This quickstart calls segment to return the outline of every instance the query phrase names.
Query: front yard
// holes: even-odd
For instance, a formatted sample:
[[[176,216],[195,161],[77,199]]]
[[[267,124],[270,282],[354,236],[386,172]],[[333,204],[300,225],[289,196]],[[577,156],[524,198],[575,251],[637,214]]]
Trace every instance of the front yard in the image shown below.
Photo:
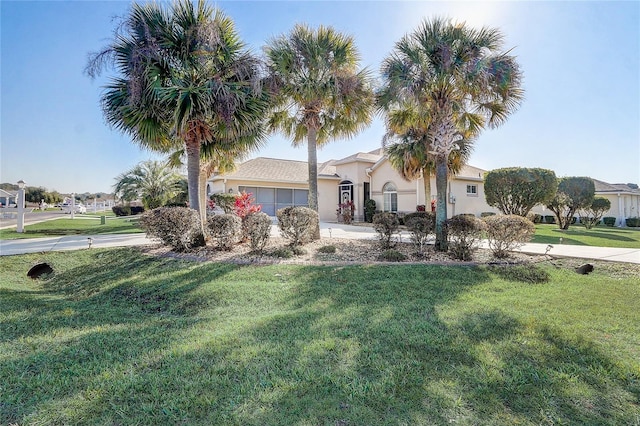
[[[525,424],[637,424],[640,417],[640,277],[623,264],[597,264],[593,275],[577,275],[565,259],[523,267],[392,265],[317,266],[299,265],[246,266],[149,256],[136,249],[113,249],[0,257],[0,390],[0,424],[199,424],[250,425]],[[37,260],[49,262],[56,272],[46,279],[31,281],[25,273]]]

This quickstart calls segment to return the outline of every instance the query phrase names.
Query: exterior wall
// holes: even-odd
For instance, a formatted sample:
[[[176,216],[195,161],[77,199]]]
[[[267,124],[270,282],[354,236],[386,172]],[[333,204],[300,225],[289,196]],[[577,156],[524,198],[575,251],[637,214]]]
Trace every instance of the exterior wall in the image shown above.
[[[383,188],[386,183],[391,182],[397,187],[397,212],[411,212],[415,211],[418,204],[417,191],[416,192],[417,182],[415,181],[409,182],[405,180],[393,169],[388,161],[385,161],[376,168],[371,174],[371,197],[376,203],[376,210],[384,211],[384,203]]]
[[[484,191],[483,181],[479,179],[474,179],[454,178],[449,181],[449,193],[447,198],[449,202],[447,210],[448,217],[458,214],[473,214],[478,217],[484,212],[492,212],[497,213],[500,211],[487,204]],[[467,193],[467,185],[474,185],[476,188],[476,194],[471,194]],[[452,197],[455,198],[455,203],[452,203]]]

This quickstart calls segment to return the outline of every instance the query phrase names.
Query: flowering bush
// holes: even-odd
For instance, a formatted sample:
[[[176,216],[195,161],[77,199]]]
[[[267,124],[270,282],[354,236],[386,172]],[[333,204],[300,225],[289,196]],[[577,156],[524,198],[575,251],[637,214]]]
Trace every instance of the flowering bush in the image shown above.
[[[350,200],[346,202],[338,205],[337,214],[339,223],[341,221],[346,224],[351,224],[353,220],[355,208],[354,202]]]
[[[254,205],[255,199],[251,196],[254,194],[243,191],[235,196],[235,214],[243,219],[251,213],[260,212],[261,210],[261,205]]]

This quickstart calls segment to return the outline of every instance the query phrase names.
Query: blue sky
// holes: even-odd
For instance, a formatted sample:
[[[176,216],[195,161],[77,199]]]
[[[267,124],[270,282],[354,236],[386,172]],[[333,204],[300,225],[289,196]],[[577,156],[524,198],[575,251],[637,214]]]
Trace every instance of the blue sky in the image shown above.
[[[377,74],[382,60],[403,35],[415,29],[425,17],[446,16],[477,26],[499,27],[505,35],[505,48],[512,48],[524,72],[526,98],[519,110],[501,128],[484,131],[477,143],[469,164],[488,170],[509,166],[541,167],[554,170],[558,176],[587,176],[613,183],[640,183],[640,2],[391,2],[291,2],[252,2],[237,1],[215,3],[233,19],[242,38],[257,54],[270,38],[288,32],[295,23],[324,24],[353,36],[362,56],[362,64]],[[4,1],[0,2],[1,26],[1,84],[0,181],[14,183],[21,179],[32,185],[62,192],[111,192],[115,176],[139,162],[157,156],[136,146],[124,136],[105,125],[98,100],[108,75],[92,81],[82,73],[89,53],[106,45],[117,22],[113,17],[125,15],[131,2],[115,1]],[[332,142],[317,153],[319,161],[342,158],[358,151],[369,151],[380,147],[384,128],[378,119],[355,139]],[[288,140],[273,134],[264,148],[251,155],[306,160],[306,148],[293,148]]]

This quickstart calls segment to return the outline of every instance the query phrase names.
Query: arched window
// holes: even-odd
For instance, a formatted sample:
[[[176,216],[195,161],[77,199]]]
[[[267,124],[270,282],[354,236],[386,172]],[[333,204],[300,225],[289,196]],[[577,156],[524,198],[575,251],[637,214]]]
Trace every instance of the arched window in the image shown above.
[[[384,203],[383,208],[385,212],[397,212],[397,188],[394,183],[388,181],[383,187],[383,199]]]

